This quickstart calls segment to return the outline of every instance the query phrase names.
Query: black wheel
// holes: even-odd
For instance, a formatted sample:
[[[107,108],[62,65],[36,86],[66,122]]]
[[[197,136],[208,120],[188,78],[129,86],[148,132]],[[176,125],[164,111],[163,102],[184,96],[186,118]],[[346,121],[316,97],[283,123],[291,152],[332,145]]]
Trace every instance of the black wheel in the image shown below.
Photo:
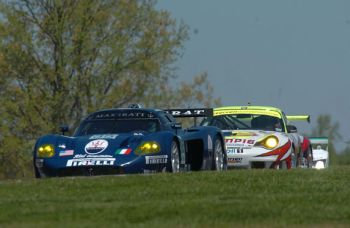
[[[222,171],[226,169],[227,167],[227,165],[226,158],[222,141],[218,138],[215,141],[214,146],[213,161],[212,166],[212,170]]]
[[[180,154],[179,147],[176,141],[173,141],[171,145],[170,160],[170,172],[174,173],[178,173],[180,170]]]

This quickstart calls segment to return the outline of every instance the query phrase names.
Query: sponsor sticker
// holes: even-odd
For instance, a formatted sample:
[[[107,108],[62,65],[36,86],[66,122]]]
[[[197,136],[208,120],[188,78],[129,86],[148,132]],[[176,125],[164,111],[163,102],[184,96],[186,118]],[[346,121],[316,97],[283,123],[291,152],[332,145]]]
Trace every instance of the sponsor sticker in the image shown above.
[[[74,150],[64,150],[59,152],[59,156],[70,156],[74,155]]]
[[[88,154],[97,154],[103,152],[108,146],[108,141],[107,141],[103,139],[98,139],[100,140],[94,140],[88,143],[85,147],[85,152]]]
[[[242,158],[227,158],[228,163],[241,163],[242,162]]]
[[[220,110],[214,111],[214,116],[225,115],[235,115],[240,114],[259,115],[266,115],[275,117],[280,118],[282,118],[280,113],[278,111],[262,110],[256,110],[252,109],[246,110],[249,108],[245,107],[241,107],[241,109],[222,110]]]
[[[234,147],[228,147],[227,149],[227,153],[230,154],[237,154],[244,153],[244,148]]]
[[[249,137],[256,136],[258,135],[254,132],[232,132],[233,137]]]
[[[145,156],[145,160],[146,164],[163,164],[167,163],[167,161],[168,155],[159,155],[155,156]]]
[[[169,110],[164,110],[168,113],[175,117],[199,117],[212,116],[213,114],[213,110],[211,109],[167,109]]]
[[[249,139],[238,139],[229,138],[225,139],[226,143],[241,144],[246,144],[253,145],[255,144],[255,140]]]
[[[108,112],[98,113],[93,116],[94,119],[107,119],[124,118],[154,118],[154,114],[150,112],[146,112],[129,110],[127,111]]]
[[[114,156],[108,155],[98,155],[82,154],[77,154],[72,158],[111,158]]]
[[[234,138],[227,138],[226,137],[225,142],[227,146],[244,147],[252,147],[255,143],[256,141],[252,139],[248,139]]]
[[[71,159],[67,161],[66,167],[86,166],[113,166],[115,161],[115,158],[80,158],[76,159]]]
[[[90,140],[97,139],[116,139],[118,136],[118,134],[96,134],[98,135],[93,135],[89,138]]]
[[[127,155],[131,153],[132,149],[130,148],[126,148],[124,149],[120,149],[116,150],[115,154],[118,155]]]

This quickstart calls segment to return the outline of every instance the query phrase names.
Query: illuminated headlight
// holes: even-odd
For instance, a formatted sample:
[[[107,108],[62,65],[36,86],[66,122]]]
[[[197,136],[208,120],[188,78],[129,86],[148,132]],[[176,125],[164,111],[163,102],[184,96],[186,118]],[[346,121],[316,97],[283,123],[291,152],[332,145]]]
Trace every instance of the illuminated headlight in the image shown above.
[[[258,142],[258,144],[266,148],[267,149],[273,149],[278,146],[279,141],[277,137],[273,135],[271,135],[267,137],[262,140],[263,141]]]
[[[135,153],[139,155],[150,154],[156,153],[160,152],[161,149],[159,144],[156,142],[151,141],[147,141],[147,142],[140,143],[142,144],[135,150]]]
[[[40,146],[37,150],[37,156],[40,157],[44,158],[53,157],[55,153],[54,148],[54,146],[52,145],[47,144],[45,145]]]
[[[317,161],[314,167],[314,168],[319,169],[324,169],[325,168],[325,164],[324,161]]]

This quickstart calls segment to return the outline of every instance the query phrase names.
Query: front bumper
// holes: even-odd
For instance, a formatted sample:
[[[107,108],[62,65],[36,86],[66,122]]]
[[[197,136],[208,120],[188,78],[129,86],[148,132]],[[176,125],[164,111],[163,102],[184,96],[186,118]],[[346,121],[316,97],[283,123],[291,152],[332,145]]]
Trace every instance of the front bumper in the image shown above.
[[[237,151],[237,153],[228,154],[228,167],[252,168],[270,168],[273,164],[277,164],[291,156],[292,151],[291,146],[291,142],[288,140],[285,144],[275,149],[271,150],[267,150],[260,147],[242,148],[235,150],[231,151]]]
[[[116,158],[108,158],[104,159],[100,158],[82,159],[70,159],[66,160],[58,159],[44,159],[36,158],[34,161],[34,166],[38,177],[51,177],[74,176],[84,176],[107,175],[129,174],[148,173],[152,173],[156,172],[165,171],[167,167],[168,163],[167,159],[159,160],[155,160],[159,163],[154,163],[150,162],[150,158],[147,158],[147,156],[138,156],[128,161]]]
[[[228,167],[231,168],[270,168],[273,163],[276,162],[277,158],[277,156],[262,157],[257,157],[249,155],[242,155],[232,156],[232,155],[228,157]]]

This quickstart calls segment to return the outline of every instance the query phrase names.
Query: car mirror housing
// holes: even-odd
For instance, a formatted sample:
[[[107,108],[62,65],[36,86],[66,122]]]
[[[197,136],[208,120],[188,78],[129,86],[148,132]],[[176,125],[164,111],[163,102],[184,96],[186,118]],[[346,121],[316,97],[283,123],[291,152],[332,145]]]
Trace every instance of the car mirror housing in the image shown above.
[[[292,125],[287,125],[287,132],[290,133],[297,133],[297,129],[296,126]]]

